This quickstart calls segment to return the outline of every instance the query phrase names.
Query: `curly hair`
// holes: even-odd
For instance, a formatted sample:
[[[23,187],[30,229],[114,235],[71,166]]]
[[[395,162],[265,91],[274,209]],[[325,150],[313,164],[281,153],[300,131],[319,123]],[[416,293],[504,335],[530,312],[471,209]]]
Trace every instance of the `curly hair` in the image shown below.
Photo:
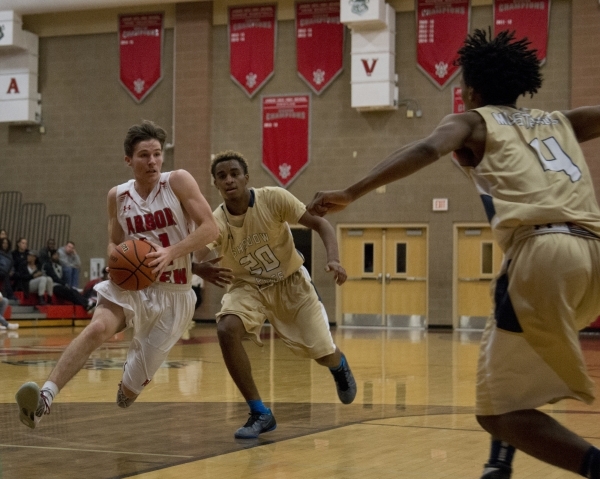
[[[490,30],[488,39],[484,30],[477,29],[473,34],[467,36],[463,46],[458,51],[459,58],[454,62],[463,69],[462,75],[466,85],[473,88],[480,95],[485,104],[498,105],[509,105],[514,104],[519,96],[529,93],[532,97],[542,85],[542,77],[540,71],[540,63],[536,55],[537,50],[528,48],[531,43],[526,38],[515,40],[515,32],[502,31],[493,40]]]
[[[133,157],[136,145],[141,142],[155,139],[159,141],[162,150],[163,149],[167,136],[165,130],[151,121],[145,120],[140,124],[130,127],[125,137],[124,144],[125,155],[130,158]]]
[[[228,150],[219,153],[212,159],[210,168],[211,174],[214,178],[217,165],[222,162],[232,160],[236,160],[242,167],[244,174],[247,175],[248,173],[248,165],[246,159],[239,153],[232,150]]]

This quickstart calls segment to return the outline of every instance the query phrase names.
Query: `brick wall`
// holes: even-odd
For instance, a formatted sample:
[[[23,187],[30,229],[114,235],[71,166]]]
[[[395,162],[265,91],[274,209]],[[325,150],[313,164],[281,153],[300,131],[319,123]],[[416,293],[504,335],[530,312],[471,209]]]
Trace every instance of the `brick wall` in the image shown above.
[[[227,30],[225,25],[210,26],[210,2],[178,4],[169,20],[177,32],[177,40],[171,27],[165,30],[162,81],[141,104],[136,104],[118,82],[118,45],[116,32],[81,34],[68,33],[40,38],[40,85],[46,134],[40,135],[36,128],[0,126],[0,190],[20,190],[26,202],[46,202],[49,213],[64,213],[72,215],[71,235],[87,267],[89,257],[105,257],[106,237],[106,195],[110,187],[131,177],[123,162],[122,140],[128,126],[143,119],[152,119],[166,128],[176,147],[166,152],[164,170],[184,167],[193,173],[213,208],[221,201],[215,189],[209,186],[208,154],[231,148],[243,152],[249,160],[252,186],[275,185],[273,178],[261,167],[260,94],[309,93],[309,87],[297,76],[295,68],[294,22],[288,19],[278,23],[275,75],[252,100],[229,78]],[[407,120],[404,106],[393,112],[360,113],[350,108],[350,37],[346,38],[344,71],[321,96],[312,95],[310,165],[289,188],[303,202],[309,202],[316,190],[345,186],[361,177],[393,150],[428,133],[452,109],[450,87],[440,91],[415,67],[415,12],[402,11],[397,14],[396,61],[401,97],[418,100],[424,117]],[[431,324],[450,324],[452,308],[452,235],[455,222],[485,222],[483,208],[471,184],[445,157],[438,162],[411,177],[388,186],[385,194],[370,193],[344,212],[330,217],[332,224],[387,223],[427,223],[429,227],[429,318]],[[598,102],[597,78],[598,2],[583,0],[552,0],[548,60],[543,69],[545,84],[533,100],[526,98],[520,104],[548,109],[564,109],[581,104]],[[323,272],[325,250],[315,238],[314,279],[331,316],[335,308],[335,288],[329,275]],[[493,23],[491,5],[472,7],[471,28],[486,28]],[[221,290],[209,290],[203,317],[211,317],[219,305]],[[432,197],[448,197],[450,211],[435,214],[430,211]],[[590,160],[597,156],[597,141],[585,148]],[[43,21],[56,23],[56,15],[50,15]],[[104,17],[116,19],[117,10]],[[599,168],[592,167],[596,177],[600,176]]]
[[[124,162],[123,140],[128,127],[145,119],[153,120],[171,132],[173,79],[172,75],[173,53],[173,29],[166,29],[163,53],[163,79],[141,104],[136,103],[119,82],[118,38],[116,33],[46,37],[40,37],[39,90],[42,94],[44,135],[34,127],[10,126],[0,123],[0,191],[15,190],[23,192],[23,202],[42,202],[47,204],[47,214],[69,214],[71,218],[71,238],[76,244],[85,272],[89,269],[89,257],[106,257],[107,233],[106,197],[110,188],[129,179],[131,175]],[[172,156],[167,151],[165,170],[172,168]]]
[[[597,1],[583,0],[573,0],[572,13],[572,32],[571,39],[572,45],[571,68],[571,108],[587,105],[600,105],[600,5]],[[589,165],[596,187],[596,196],[600,195],[600,138],[581,145]]]
[[[418,100],[423,112],[423,118],[407,119],[405,106],[396,111],[360,113],[350,108],[350,37],[347,31],[344,71],[320,96],[312,95],[310,165],[288,189],[304,202],[310,202],[316,190],[343,187],[360,178],[388,154],[405,144],[428,134],[452,108],[450,87],[440,91],[416,68],[415,12],[397,13],[396,66],[399,77],[400,97]],[[452,304],[453,224],[457,222],[487,222],[479,199],[468,179],[455,167],[448,157],[410,177],[389,185],[385,194],[370,193],[343,212],[328,217],[334,226],[338,224],[428,223],[429,229],[429,324],[451,325]],[[213,152],[229,148],[241,151],[249,160],[251,186],[276,185],[275,180],[260,166],[261,151],[260,94],[306,93],[310,90],[297,75],[295,66],[294,21],[279,21],[274,76],[251,101],[229,78],[227,31],[226,26],[215,26],[213,41],[213,103],[212,144]],[[523,99],[523,106],[533,103],[542,108],[563,109],[569,106],[569,75],[569,23],[561,19],[570,17],[570,1],[556,0],[552,4],[550,37],[547,65],[542,69],[547,82],[534,100]],[[323,272],[325,253],[319,239],[315,238],[313,278],[331,318],[335,309],[335,287],[329,275]],[[471,28],[487,28],[492,22],[492,6],[472,7]],[[450,208],[446,213],[431,213],[431,202],[434,197],[448,197]],[[214,191],[211,196],[212,203],[220,201]]]
[[[211,188],[209,171],[211,150],[210,141],[212,77],[212,2],[197,2],[176,4],[175,70],[174,127],[176,141],[174,149],[174,168],[186,169],[195,177],[203,194],[207,195]],[[208,310],[210,303],[207,299],[195,314],[199,318],[214,318],[216,306]],[[212,297],[216,301],[216,294],[204,294],[205,298]]]

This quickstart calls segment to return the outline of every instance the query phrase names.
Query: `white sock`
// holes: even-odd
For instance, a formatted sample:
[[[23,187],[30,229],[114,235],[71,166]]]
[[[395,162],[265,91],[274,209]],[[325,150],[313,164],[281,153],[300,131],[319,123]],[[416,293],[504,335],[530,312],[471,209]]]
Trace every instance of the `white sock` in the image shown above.
[[[58,386],[54,383],[50,381],[46,381],[42,388],[40,389],[44,390],[49,393],[46,397],[48,401],[48,407],[51,405],[53,400],[57,394],[58,394],[59,390]]]

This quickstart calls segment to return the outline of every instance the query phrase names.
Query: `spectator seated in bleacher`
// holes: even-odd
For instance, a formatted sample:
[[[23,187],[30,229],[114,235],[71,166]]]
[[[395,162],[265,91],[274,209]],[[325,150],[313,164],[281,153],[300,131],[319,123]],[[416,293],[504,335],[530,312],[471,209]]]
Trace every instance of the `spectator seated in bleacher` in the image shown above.
[[[51,261],[51,254],[57,251],[56,242],[54,238],[49,238],[46,243],[46,247],[40,249],[38,252],[39,257],[37,258],[42,266]]]
[[[90,300],[85,297],[77,290],[68,285],[63,273],[63,268],[60,262],[58,252],[56,251],[50,255],[50,261],[46,261],[42,266],[44,272],[53,282],[53,292],[56,297],[61,299],[83,307],[88,311],[89,311],[95,307],[95,301]]]
[[[11,300],[17,299],[14,296],[11,284],[14,269],[13,266],[13,258],[11,252],[11,244],[8,238],[5,237],[0,239],[0,293],[2,293],[6,299]]]
[[[15,290],[19,290],[28,293],[37,293],[38,299],[38,304],[45,305],[50,302],[53,292],[53,280],[44,274],[40,267],[37,257],[36,251],[29,251],[21,252],[23,245],[27,246],[27,239],[21,238],[18,243],[17,250],[13,251],[13,258],[15,261],[14,267],[15,271],[13,277],[14,278]],[[23,253],[27,259],[24,265],[22,259]]]
[[[108,272],[108,267],[105,267],[102,271],[102,276],[92,280],[88,281],[84,287],[82,295],[94,304],[96,304],[98,299],[96,290],[94,288],[95,285],[101,282],[109,279]]]
[[[13,265],[12,286],[14,291],[21,291],[27,293],[28,291],[28,281],[30,280],[25,278],[29,275],[27,271],[27,262],[28,240],[22,237],[17,242],[15,249],[12,251]],[[20,276],[23,275],[23,278]]]
[[[60,262],[63,268],[63,274],[69,286],[78,289],[79,287],[79,273],[81,265],[80,258],[76,251],[74,242],[68,241],[65,246],[60,247],[58,251]]]

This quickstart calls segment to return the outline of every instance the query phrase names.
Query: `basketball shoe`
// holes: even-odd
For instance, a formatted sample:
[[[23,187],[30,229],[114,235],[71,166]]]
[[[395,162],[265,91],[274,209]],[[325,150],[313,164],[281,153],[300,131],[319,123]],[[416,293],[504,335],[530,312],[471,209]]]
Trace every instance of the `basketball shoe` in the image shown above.
[[[342,354],[342,365],[336,370],[330,370],[335,380],[338,397],[343,404],[349,404],[353,402],[357,392],[357,388],[355,380],[344,354]]]
[[[128,408],[137,398],[137,396],[133,398],[130,398],[125,395],[122,389],[122,381],[118,384],[118,388],[116,400],[117,405],[122,408]]]
[[[16,394],[15,398],[19,407],[19,418],[22,423],[30,428],[34,429],[41,419],[44,414],[50,414],[49,398],[46,395],[52,396],[52,392],[46,389],[40,390],[37,384],[33,382],[28,382],[23,384]]]
[[[512,468],[508,466],[502,465],[495,465],[485,464],[483,473],[480,479],[510,479],[512,472]]]
[[[269,413],[250,413],[250,417],[244,426],[240,428],[235,432],[234,437],[238,439],[255,439],[262,433],[272,431],[276,429],[276,421],[271,411],[269,409]]]

